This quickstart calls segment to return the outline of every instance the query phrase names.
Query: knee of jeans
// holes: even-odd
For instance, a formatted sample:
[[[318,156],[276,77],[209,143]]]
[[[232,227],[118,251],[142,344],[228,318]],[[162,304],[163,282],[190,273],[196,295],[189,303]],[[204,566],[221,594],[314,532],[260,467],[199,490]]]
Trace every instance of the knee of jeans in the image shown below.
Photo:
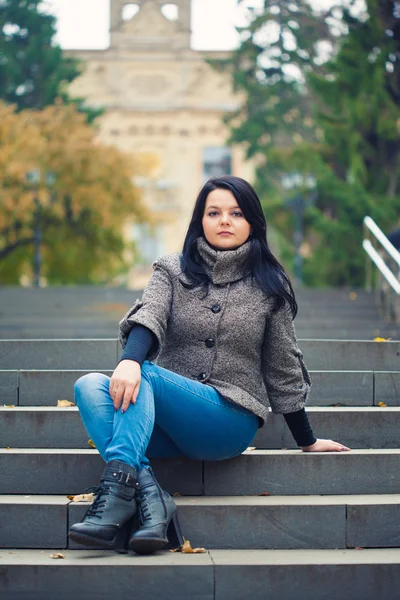
[[[94,390],[98,388],[99,383],[103,383],[107,379],[106,375],[99,373],[90,373],[85,375],[84,375],[77,380],[74,385],[74,391],[75,401],[78,405],[79,400],[83,397],[89,392]]]

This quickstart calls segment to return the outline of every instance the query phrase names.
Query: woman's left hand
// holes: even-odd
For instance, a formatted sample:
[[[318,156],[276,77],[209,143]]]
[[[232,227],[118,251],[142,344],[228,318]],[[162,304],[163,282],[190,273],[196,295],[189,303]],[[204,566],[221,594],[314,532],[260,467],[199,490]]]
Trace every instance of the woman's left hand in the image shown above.
[[[302,446],[301,449],[304,452],[338,452],[349,451],[351,449],[337,442],[330,440],[321,439],[317,439],[315,443],[309,446]]]

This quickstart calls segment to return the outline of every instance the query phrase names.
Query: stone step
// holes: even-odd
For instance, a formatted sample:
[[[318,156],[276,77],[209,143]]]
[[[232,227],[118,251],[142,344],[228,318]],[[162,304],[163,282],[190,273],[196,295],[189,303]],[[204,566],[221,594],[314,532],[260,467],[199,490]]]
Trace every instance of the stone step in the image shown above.
[[[83,425],[77,407],[62,408],[54,407],[19,407],[9,408],[2,406],[0,410],[0,439],[5,447],[18,448],[75,448],[88,449],[88,435]],[[315,407],[309,406],[307,410],[311,424],[316,435],[321,438],[335,439],[352,448],[399,448],[400,407]],[[261,449],[298,448],[288,428],[282,415],[276,415],[271,413],[267,424],[260,430],[251,445]]]
[[[400,518],[400,495],[371,495],[353,496],[277,496],[175,497],[184,536],[191,541],[192,547],[205,547],[209,549],[314,549],[396,547],[400,546],[400,529],[392,526]],[[70,526],[81,521],[89,505],[87,502],[73,503],[66,496],[4,495],[0,497],[0,548],[46,548],[50,549],[81,548],[69,539],[67,533]]]
[[[44,370],[107,370],[114,369],[121,354],[122,350],[116,339],[94,340],[0,340],[0,365],[3,370],[13,370],[17,369],[28,370],[37,369]],[[380,343],[372,341],[352,340],[324,340],[300,339],[299,344],[309,369],[314,370],[363,370],[396,371],[400,370],[400,341],[391,341]]]
[[[161,486],[171,493],[190,495],[224,496],[229,495],[255,495],[265,492],[275,495],[297,495],[324,494],[328,495],[377,493],[390,494],[398,492],[400,483],[400,449],[355,450],[339,453],[303,453],[299,450],[256,450],[248,450],[234,459],[211,462],[195,461],[187,458],[155,459],[151,461]],[[0,494],[73,494],[80,493],[89,486],[97,485],[105,464],[95,449],[0,449]]]
[[[345,371],[311,370],[310,374],[313,383],[308,403],[309,406],[328,406],[338,404],[349,406],[367,406],[378,405],[380,401],[393,406],[400,405],[400,372],[392,371]],[[82,370],[0,370],[0,404],[27,406],[56,406],[59,399],[74,400],[73,386],[77,379],[90,371]],[[110,376],[113,370],[100,370]]]
[[[348,600],[397,600],[400,583],[400,555],[397,549],[343,550],[225,550],[219,549],[200,554],[188,554],[163,552],[150,556],[124,555],[98,550],[63,550],[64,559],[54,560],[46,550],[4,550],[0,552],[0,595],[8,600],[69,600],[73,598],[91,600],[123,600],[133,597],[137,600],[161,599],[166,600],[246,600],[264,600],[268,598],[279,600],[308,600],[313,597],[322,600],[337,600],[342,597]]]

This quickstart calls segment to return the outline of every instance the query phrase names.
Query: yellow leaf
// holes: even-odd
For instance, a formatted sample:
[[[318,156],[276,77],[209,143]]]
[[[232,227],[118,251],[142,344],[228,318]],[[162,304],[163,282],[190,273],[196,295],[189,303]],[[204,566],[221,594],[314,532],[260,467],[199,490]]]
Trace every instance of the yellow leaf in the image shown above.
[[[204,548],[192,548],[189,540],[184,539],[184,543],[182,547],[174,549],[171,549],[170,552],[177,552],[194,554],[201,553],[205,553],[208,551]]]
[[[92,493],[88,493],[86,494],[81,494],[73,496],[68,496],[68,498],[74,502],[93,502],[95,495]]]
[[[14,405],[4,405],[5,408],[13,408],[16,406]]]
[[[57,406],[60,407],[71,407],[76,405],[72,402],[68,400],[63,399],[57,401]]]
[[[388,405],[383,402],[380,402],[379,401],[378,406],[382,407],[386,407]]]
[[[60,553],[55,553],[48,556],[53,559],[64,559],[66,558],[65,555],[64,555]]]
[[[349,297],[350,300],[353,301],[357,299],[357,293],[355,292],[350,292]]]
[[[90,438],[88,441],[88,443],[92,448],[96,449],[96,447],[94,443]]]
[[[392,339],[390,338],[386,339],[381,337],[377,337],[373,339],[373,341],[378,342],[384,342],[389,341]]]
[[[247,446],[246,451],[252,451],[256,449],[256,447],[248,447]]]
[[[6,447],[6,450],[10,450],[12,448],[10,447]]]

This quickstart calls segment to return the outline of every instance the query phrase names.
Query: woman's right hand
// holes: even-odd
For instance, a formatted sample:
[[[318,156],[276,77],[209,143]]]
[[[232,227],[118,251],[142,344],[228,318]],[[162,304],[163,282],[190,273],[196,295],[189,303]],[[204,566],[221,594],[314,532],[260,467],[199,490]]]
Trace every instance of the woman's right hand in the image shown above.
[[[122,360],[117,366],[111,378],[109,391],[116,411],[117,410],[121,409],[124,413],[128,408],[131,402],[135,404],[139,392],[141,379],[141,367],[139,363],[135,361],[126,359],[128,360]]]

